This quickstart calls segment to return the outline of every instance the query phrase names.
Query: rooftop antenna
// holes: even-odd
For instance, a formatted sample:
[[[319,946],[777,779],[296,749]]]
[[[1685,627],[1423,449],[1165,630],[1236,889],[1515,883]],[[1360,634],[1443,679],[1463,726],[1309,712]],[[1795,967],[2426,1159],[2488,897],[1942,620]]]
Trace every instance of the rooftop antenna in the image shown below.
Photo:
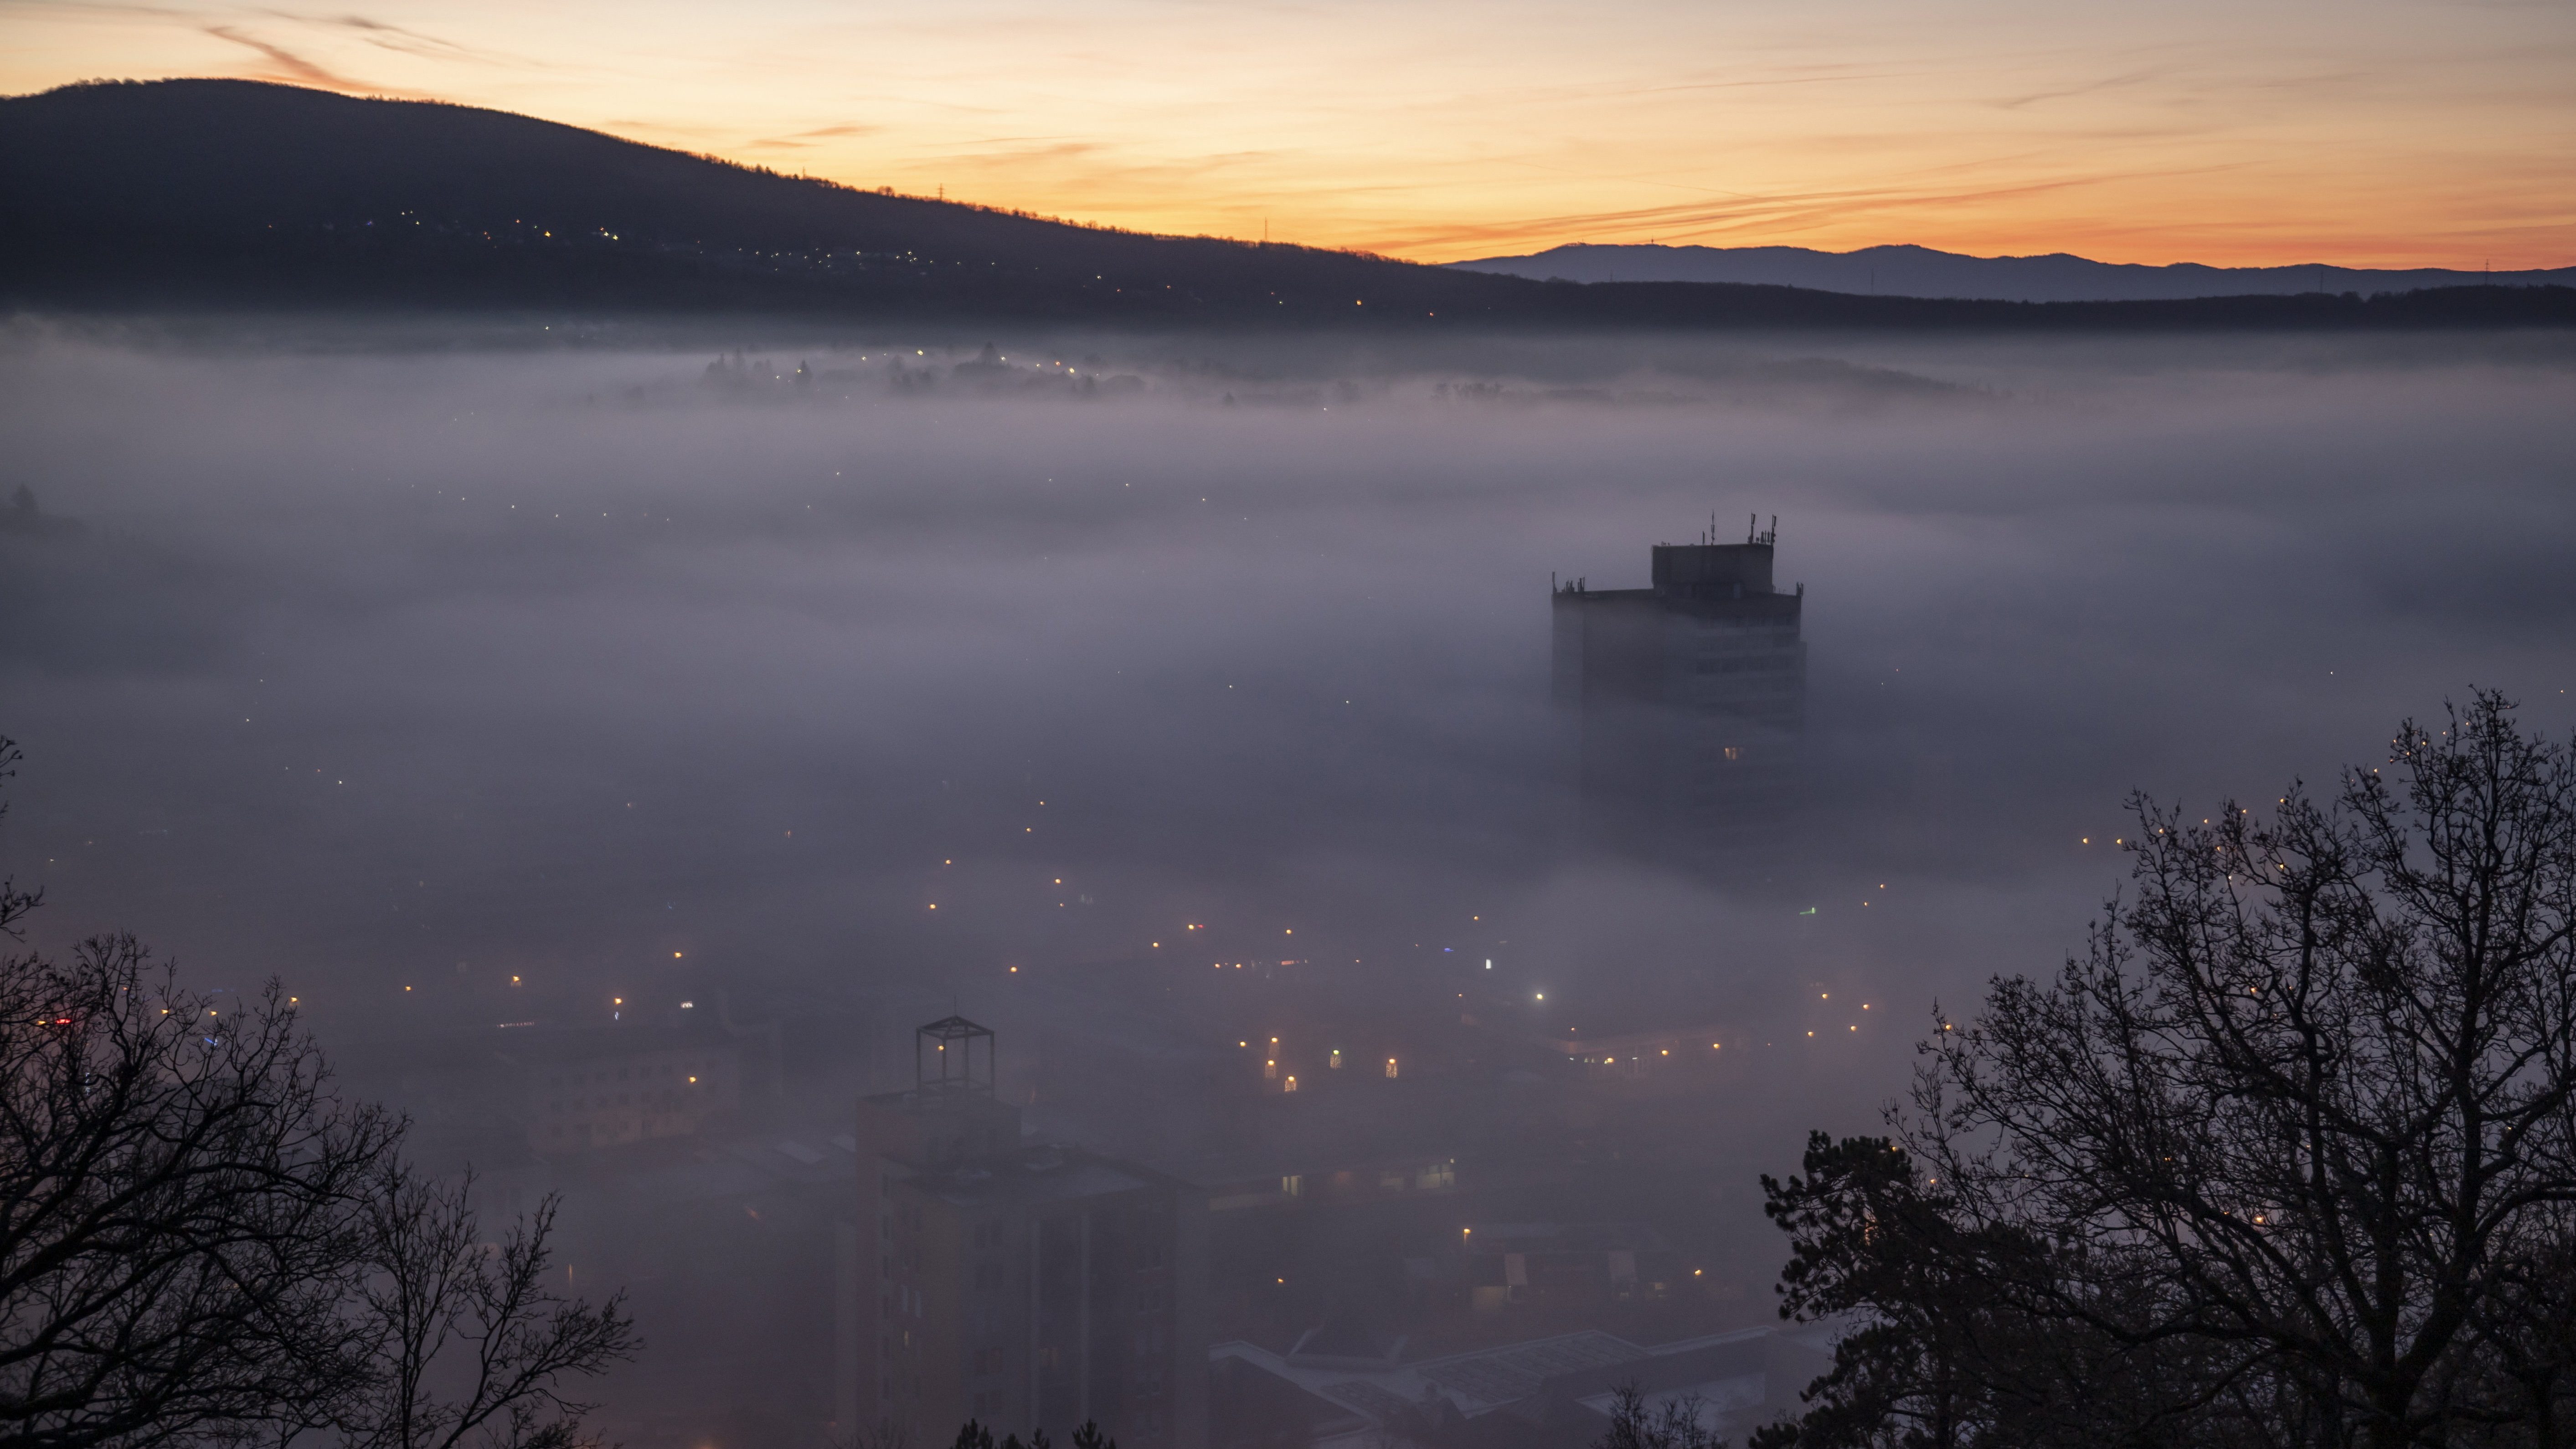
[[[1748,545],[1756,540],[1758,525],[1758,513],[1748,514],[1748,535],[1747,539]]]

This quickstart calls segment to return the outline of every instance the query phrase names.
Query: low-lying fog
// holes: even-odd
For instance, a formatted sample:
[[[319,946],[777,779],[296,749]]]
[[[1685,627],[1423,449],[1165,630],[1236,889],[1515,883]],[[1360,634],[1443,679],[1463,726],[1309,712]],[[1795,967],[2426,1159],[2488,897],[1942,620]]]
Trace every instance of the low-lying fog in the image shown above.
[[[77,335],[21,325],[0,350],[5,477],[69,526],[0,532],[0,728],[26,749],[0,862],[46,888],[43,940],[130,927],[212,986],[282,976],[333,1043],[519,1020],[590,1024],[716,987],[804,990],[867,1004],[860,1072],[909,1073],[904,1029],[950,1010],[1034,1030],[1013,966],[1117,1015],[1179,990],[1152,1030],[1234,1037],[1234,962],[1302,961],[1358,1012],[1459,995],[1525,1015],[1531,1037],[1681,1021],[1722,1025],[1751,1057],[1703,1133],[1746,1161],[1790,1169],[1805,1128],[1867,1129],[1935,1001],[1965,1009],[1991,973],[2051,969],[2122,878],[2123,795],[2259,801],[2375,753],[2399,717],[2495,685],[2562,730],[2576,678],[2576,347],[2565,337],[2383,340],[1541,339],[1426,345],[1003,335],[977,368],[984,329],[794,340],[750,331],[636,338],[499,324],[468,334],[315,329],[259,344],[212,330]],[[1778,518],[1780,582],[1806,585],[1808,805],[1767,850],[1717,872],[1576,858],[1564,848],[1546,750],[1550,575],[1642,586],[1650,543],[1738,537],[1749,514]],[[1049,1125],[1179,1157],[1206,1145],[1095,1098]]]
[[[2576,350],[2555,339],[2441,343],[1528,340],[1437,352],[1183,339],[997,338],[1013,374],[960,378],[955,335],[855,343],[546,347],[506,334],[492,350],[367,349],[348,331],[270,351],[220,339],[123,347],[20,329],[3,358],[9,477],[80,531],[0,537],[0,726],[29,752],[2,849],[50,892],[47,935],[128,926],[215,977],[283,976],[335,1032],[489,1013],[494,978],[519,973],[553,1016],[597,1015],[668,962],[847,975],[973,1005],[1005,966],[1138,955],[1202,922],[1246,951],[1417,964],[1414,941],[1474,950],[1577,1022],[1590,997],[1643,978],[1711,1013],[1803,1030],[1819,982],[1885,997],[1876,1040],[1839,1044],[1881,1091],[1934,996],[1961,999],[1992,971],[2047,968],[2118,879],[2122,795],[2260,798],[2369,753],[2400,715],[2494,684],[2558,724],[2576,636]],[[1780,581],[1808,585],[1810,806],[1759,881],[1583,865],[1559,850],[1545,757],[1549,575],[1640,586],[1649,544],[1733,530],[1778,515]]]

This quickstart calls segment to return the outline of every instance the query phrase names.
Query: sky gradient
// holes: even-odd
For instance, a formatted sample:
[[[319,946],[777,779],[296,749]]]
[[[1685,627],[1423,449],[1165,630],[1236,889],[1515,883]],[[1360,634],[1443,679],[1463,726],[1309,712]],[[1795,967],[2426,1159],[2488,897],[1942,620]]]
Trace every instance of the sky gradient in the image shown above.
[[[714,8],[655,0],[366,0],[363,13],[161,1],[147,4],[0,3],[0,91],[22,93],[95,77],[236,76],[488,106],[793,172],[1147,230],[1257,237],[1442,261],[1591,241],[1851,247],[1906,242],[1985,255],[2072,252],[2108,261],[2524,268],[2576,264],[2576,5],[2566,3],[2100,4],[1670,4],[1200,4],[1150,0],[831,5],[795,0]]]

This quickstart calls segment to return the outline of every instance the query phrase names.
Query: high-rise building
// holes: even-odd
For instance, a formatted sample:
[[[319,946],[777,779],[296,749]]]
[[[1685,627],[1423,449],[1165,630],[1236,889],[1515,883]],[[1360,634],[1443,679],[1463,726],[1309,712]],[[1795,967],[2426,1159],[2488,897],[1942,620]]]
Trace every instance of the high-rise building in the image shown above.
[[[1070,1146],[1024,1142],[1019,1111],[994,1095],[993,1032],[953,1015],[917,1030],[915,1088],[862,1099],[859,1115],[859,1191],[855,1356],[847,1421],[860,1431],[886,1426],[908,1431],[914,1444],[946,1444],[966,1419],[1021,1433],[1044,1427],[1059,1444],[1082,1422],[1095,1421],[1125,1449],[1202,1449],[1206,1439],[1205,1200],[1175,1178]]]
[[[1582,578],[1554,586],[1552,694],[1560,712],[1584,833],[1595,841],[1653,849],[1724,841],[1778,822],[1795,788],[1803,724],[1805,649],[1800,633],[1804,586],[1783,594],[1773,583],[1776,522],[1770,531],[1749,530],[1743,543],[1716,543],[1713,531],[1696,544],[1652,546],[1650,587],[1593,591]]]

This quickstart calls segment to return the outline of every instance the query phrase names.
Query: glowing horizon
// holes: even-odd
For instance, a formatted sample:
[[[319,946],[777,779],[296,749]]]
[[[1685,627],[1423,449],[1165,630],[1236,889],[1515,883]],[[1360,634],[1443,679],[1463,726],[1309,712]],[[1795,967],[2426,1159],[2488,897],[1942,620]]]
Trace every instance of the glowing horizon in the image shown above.
[[[1925,12],[1880,0],[1840,0],[1785,15],[1645,0],[1583,12],[1441,0],[1387,12],[1336,0],[1217,8],[1162,0],[1112,0],[1077,13],[1010,0],[871,14],[788,0],[708,18],[665,0],[615,8],[583,0],[542,7],[395,0],[363,14],[322,15],[176,0],[153,7],[10,4],[0,91],[22,94],[81,79],[228,76],[490,107],[779,170],[1153,232],[1257,237],[1441,262],[1581,242],[1805,246],[1834,252],[1902,242],[1983,256],[2067,252],[2112,262],[2528,269],[2576,259],[2576,13],[2557,5],[2364,3],[2249,12],[2200,0],[2147,13],[2080,13],[2014,0]]]

